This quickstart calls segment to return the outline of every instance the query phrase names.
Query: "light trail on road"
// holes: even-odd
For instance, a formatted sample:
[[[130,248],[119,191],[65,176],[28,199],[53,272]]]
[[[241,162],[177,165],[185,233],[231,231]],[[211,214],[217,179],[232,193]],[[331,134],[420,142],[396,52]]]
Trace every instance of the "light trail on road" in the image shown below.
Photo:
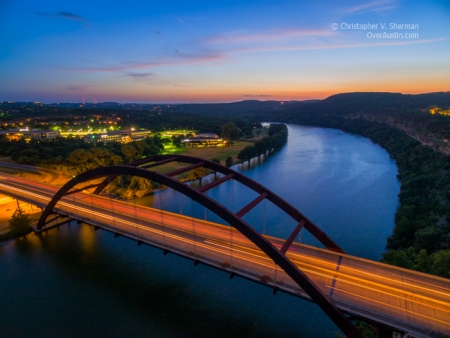
[[[445,279],[319,248],[294,243],[286,253],[287,257],[317,285],[332,298],[336,305],[344,311],[377,321],[405,331],[416,337],[425,337],[445,335],[450,336],[450,280]],[[133,205],[120,201],[83,193],[74,193],[58,202],[55,208],[57,212],[68,216],[147,243],[224,270],[235,273],[249,279],[266,284],[292,294],[307,298],[307,296],[291,278],[250,241],[233,228],[227,226],[151,208]],[[57,191],[58,188],[7,175],[0,174],[0,191],[45,205]],[[285,243],[284,239],[264,236],[279,249]]]

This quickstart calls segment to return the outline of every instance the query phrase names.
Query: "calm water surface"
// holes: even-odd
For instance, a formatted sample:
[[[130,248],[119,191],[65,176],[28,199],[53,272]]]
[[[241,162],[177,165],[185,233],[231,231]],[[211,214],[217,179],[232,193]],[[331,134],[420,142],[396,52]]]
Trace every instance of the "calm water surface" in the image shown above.
[[[94,232],[88,225],[70,225],[43,235],[0,244],[0,284],[1,290],[0,325],[3,337],[97,337],[331,337],[337,329],[315,304],[280,293],[273,297],[271,289],[237,278],[230,280],[228,274],[200,265],[194,268],[191,261],[171,255],[164,256],[159,250],[144,246],[137,247],[135,242],[103,231]],[[290,125],[288,144],[273,156],[234,167],[272,190],[296,207],[326,232],[348,253],[379,261],[387,238],[392,231],[394,214],[398,204],[399,183],[396,179],[397,169],[385,151],[367,139],[347,134],[337,130],[296,126]],[[260,231],[281,237],[287,237],[294,224],[267,202],[259,205],[244,218]],[[168,190],[134,202],[217,221],[221,221],[200,206],[192,203],[175,192]],[[238,210],[257,195],[229,181],[208,193],[234,211]],[[314,245],[314,239],[303,233],[300,241]]]

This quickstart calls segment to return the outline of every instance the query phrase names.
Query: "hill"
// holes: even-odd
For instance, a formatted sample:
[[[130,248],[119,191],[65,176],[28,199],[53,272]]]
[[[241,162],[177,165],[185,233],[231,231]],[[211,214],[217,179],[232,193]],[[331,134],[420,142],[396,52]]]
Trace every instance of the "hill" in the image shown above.
[[[386,124],[403,131],[423,144],[428,146],[447,155],[450,155],[450,116],[444,114],[450,109],[450,92],[433,93],[412,95],[396,93],[344,93],[331,96],[319,102],[289,107],[282,111],[269,113],[269,118],[274,121],[279,120],[285,122],[295,122],[305,124],[315,124],[320,120],[326,117],[337,117],[347,119],[362,119]]]

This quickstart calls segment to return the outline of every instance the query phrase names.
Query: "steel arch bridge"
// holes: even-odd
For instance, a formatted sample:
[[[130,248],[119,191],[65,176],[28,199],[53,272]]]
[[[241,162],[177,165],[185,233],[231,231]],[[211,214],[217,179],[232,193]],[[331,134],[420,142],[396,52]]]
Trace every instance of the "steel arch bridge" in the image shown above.
[[[329,250],[345,253],[338,245],[304,215],[283,199],[262,185],[238,172],[214,162],[198,158],[182,155],[156,155],[122,165],[103,167],[87,171],[75,177],[64,185],[53,197],[43,211],[36,228],[38,232],[43,230],[48,223],[47,218],[53,212],[53,208],[64,196],[79,192],[86,189],[95,188],[94,194],[99,194],[115,178],[122,175],[136,176],[154,181],[171,188],[199,203],[214,213],[240,232],[269,257],[295,281],[312,300],[318,304],[321,308],[348,337],[360,337],[360,333],[346,316],[318,286],[288,258],[285,254],[302,228],[307,230],[322,244]],[[278,249],[267,239],[241,218],[265,198],[274,204],[297,222],[297,225],[282,247]],[[230,179],[234,180],[246,186],[260,195],[236,213],[231,211],[204,193]],[[203,167],[222,174],[222,177],[208,184],[196,189],[177,180],[175,176],[200,167]],[[171,162],[189,164],[180,169],[164,174],[148,169]],[[76,185],[101,177],[106,177],[101,183],[73,190]]]

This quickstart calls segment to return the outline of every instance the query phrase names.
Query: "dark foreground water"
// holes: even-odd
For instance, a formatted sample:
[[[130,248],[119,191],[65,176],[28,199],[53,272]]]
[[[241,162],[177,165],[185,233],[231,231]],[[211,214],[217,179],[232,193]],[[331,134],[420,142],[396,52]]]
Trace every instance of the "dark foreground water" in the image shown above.
[[[135,242],[101,231],[94,232],[88,225],[70,225],[43,235],[0,244],[0,337],[241,337],[331,337],[337,329],[315,304],[281,293],[273,297],[271,289],[235,277],[232,281],[227,274],[201,265],[194,268],[192,262],[172,255],[163,256],[161,251],[145,246],[137,247]],[[395,165],[383,150],[366,139],[346,134],[337,130],[289,126],[289,142],[283,149],[260,163],[256,160],[249,164],[234,167],[271,189],[296,207],[324,230],[348,253],[375,260],[380,259],[387,236],[391,233],[399,188]],[[281,237],[288,235],[293,224],[269,203],[263,203],[246,216],[246,220],[261,231]],[[140,200],[135,203],[160,206],[165,209],[219,221],[200,206],[191,204],[178,194],[169,190]],[[257,195],[230,182],[209,193],[235,212]],[[309,236],[303,233],[301,240],[307,243],[315,243]]]

